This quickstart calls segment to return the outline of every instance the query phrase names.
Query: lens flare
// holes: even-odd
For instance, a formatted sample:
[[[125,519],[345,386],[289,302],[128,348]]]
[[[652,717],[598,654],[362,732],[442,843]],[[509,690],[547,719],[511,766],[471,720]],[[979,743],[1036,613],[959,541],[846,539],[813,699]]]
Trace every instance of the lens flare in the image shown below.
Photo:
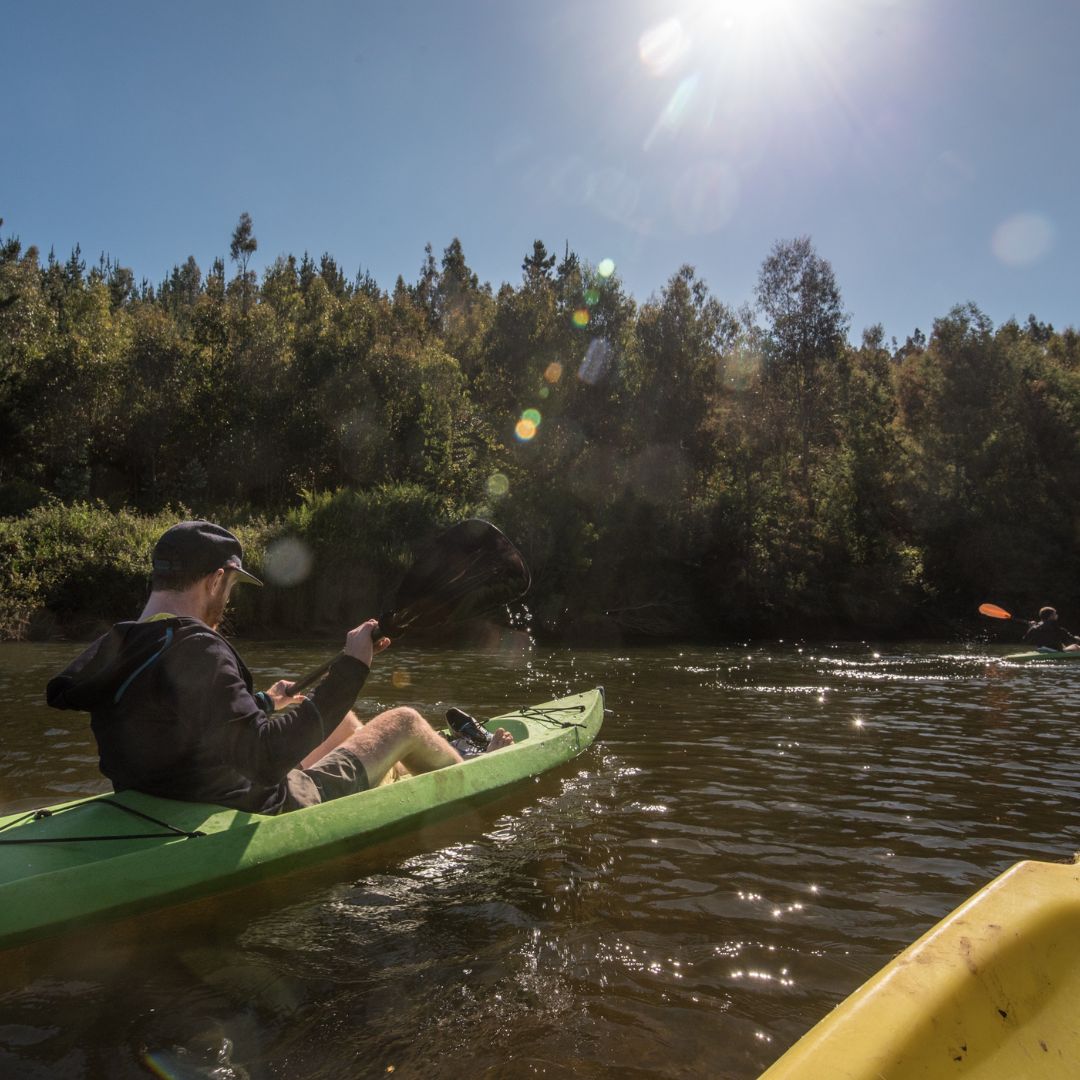
[[[518,439],[523,442],[528,442],[536,436],[537,427],[535,423],[523,417],[515,426],[515,434]]]
[[[585,301],[588,306],[594,306],[599,302],[600,296],[599,290],[594,288],[590,288],[585,291],[584,297]]]
[[[284,587],[295,586],[308,578],[314,565],[314,557],[309,547],[297,537],[284,537],[272,542],[267,548],[262,566],[263,574],[271,584]]]
[[[997,258],[1006,265],[1017,267],[1027,267],[1041,260],[1050,250],[1054,242],[1054,229],[1050,221],[1043,215],[1036,213],[1020,213],[1001,223],[993,233],[992,248]]]
[[[536,408],[531,408],[524,411],[521,418],[532,423],[537,427],[541,424],[541,413]]]
[[[142,1061],[152,1075],[162,1080],[172,1080],[180,1074],[174,1070],[175,1065],[167,1051],[148,1051],[143,1056]]]
[[[395,670],[391,677],[391,681],[394,687],[400,689],[408,687],[411,683],[411,676],[408,672],[401,670]]]
[[[578,372],[579,379],[591,385],[598,383],[608,373],[613,357],[613,348],[607,340],[602,338],[596,338],[590,342]]]
[[[590,316],[587,308],[580,308],[575,310],[572,316],[573,325],[580,328],[584,328],[588,325]]]
[[[643,147],[647,152],[663,133],[676,134],[682,129],[698,99],[698,89],[701,77],[698,73],[694,73],[681,80],[655,124],[644,141]]]
[[[555,384],[561,379],[563,368],[561,363],[557,361],[553,361],[547,367],[544,373],[545,380],[550,384]]]
[[[597,274],[602,278],[607,279],[615,272],[615,264],[613,260],[609,258],[603,258],[597,266]]]
[[[504,496],[509,492],[510,485],[509,480],[506,475],[500,472],[496,472],[489,477],[486,483],[486,491],[489,496],[497,498]]]
[[[649,73],[655,76],[661,76],[667,73],[678,63],[689,47],[689,39],[680,21],[676,18],[670,18],[644,32],[639,39],[639,56],[642,63]]]

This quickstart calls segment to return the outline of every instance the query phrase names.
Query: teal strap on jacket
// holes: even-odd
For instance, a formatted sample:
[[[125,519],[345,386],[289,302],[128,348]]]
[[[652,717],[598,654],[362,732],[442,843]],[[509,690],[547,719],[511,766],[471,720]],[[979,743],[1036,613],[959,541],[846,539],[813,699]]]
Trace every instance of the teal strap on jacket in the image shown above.
[[[172,642],[173,634],[173,628],[169,627],[166,631],[162,647],[141,665],[123,682],[114,695],[113,704],[117,703],[134,680],[144,671],[157,661]]]

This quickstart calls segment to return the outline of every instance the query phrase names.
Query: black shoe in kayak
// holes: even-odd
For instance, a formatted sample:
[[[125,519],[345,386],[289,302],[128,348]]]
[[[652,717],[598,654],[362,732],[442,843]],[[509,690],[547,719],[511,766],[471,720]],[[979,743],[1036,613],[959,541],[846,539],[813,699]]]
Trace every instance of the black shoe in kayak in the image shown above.
[[[453,706],[447,711],[446,716],[448,724],[458,737],[465,740],[480,751],[486,750],[493,738],[492,734],[487,732],[472,716]]]

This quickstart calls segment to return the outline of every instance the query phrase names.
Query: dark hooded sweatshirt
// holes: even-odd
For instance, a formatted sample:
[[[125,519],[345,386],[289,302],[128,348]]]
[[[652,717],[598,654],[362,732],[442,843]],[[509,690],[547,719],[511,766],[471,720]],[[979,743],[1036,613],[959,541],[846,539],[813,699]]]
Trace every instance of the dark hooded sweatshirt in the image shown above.
[[[47,700],[54,708],[88,710],[99,751],[101,770],[117,790],[134,789],[162,797],[215,804],[266,814],[278,813],[286,802],[286,775],[337,726],[355,700],[368,674],[368,665],[351,657],[339,657],[312,696],[294,708],[272,715],[265,695],[254,695],[251,674],[231,645],[203,622],[182,616],[141,622],[122,622],[92,645],[47,685]]]
[[[1079,639],[1059,625],[1054,618],[1037,622],[1031,622],[1023,638],[1024,642],[1040,648],[1047,648],[1062,651],[1067,645],[1080,643]]]

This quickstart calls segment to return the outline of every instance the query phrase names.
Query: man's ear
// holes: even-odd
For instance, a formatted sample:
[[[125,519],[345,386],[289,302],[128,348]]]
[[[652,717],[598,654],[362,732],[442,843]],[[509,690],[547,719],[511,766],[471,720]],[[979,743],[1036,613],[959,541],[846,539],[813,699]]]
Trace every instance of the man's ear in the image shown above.
[[[224,586],[224,582],[226,575],[224,568],[219,568],[211,574],[205,579],[209,596],[215,596],[219,594]]]

